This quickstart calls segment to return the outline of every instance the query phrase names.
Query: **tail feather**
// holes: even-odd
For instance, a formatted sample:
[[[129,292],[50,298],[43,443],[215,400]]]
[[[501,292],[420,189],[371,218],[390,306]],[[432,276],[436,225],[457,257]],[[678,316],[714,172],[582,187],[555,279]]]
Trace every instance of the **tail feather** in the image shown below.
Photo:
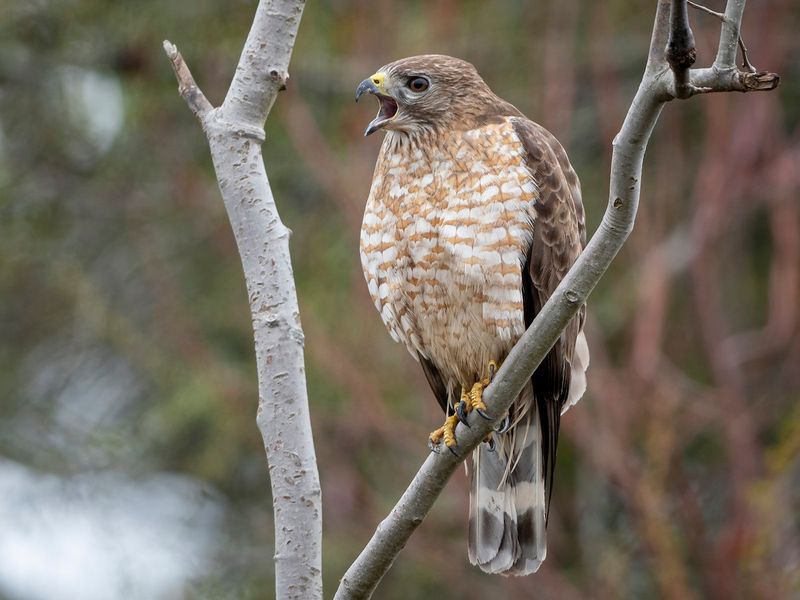
[[[579,401],[587,389],[587,378],[586,373],[590,363],[590,358],[588,345],[583,329],[578,334],[576,338],[574,353],[571,362],[571,375],[568,399],[560,411],[562,415],[571,407]]]
[[[469,560],[486,572],[507,575],[525,575],[536,572],[546,557],[546,532],[549,498],[551,492],[560,415],[577,402],[586,390],[586,371],[589,365],[589,349],[582,329],[577,335],[573,354],[567,369],[548,363],[538,379],[536,375],[513,405],[509,415],[511,425],[507,432],[495,435],[495,450],[490,452],[485,444],[474,450],[469,525]],[[534,398],[533,387],[537,382],[541,396]],[[548,391],[558,394],[550,398]]]
[[[470,494],[469,543],[468,552],[470,561],[474,564],[487,565],[497,558],[504,541],[510,534],[507,513],[506,488],[500,484],[505,466],[494,454],[481,445],[473,453],[474,465],[472,479],[472,490]]]
[[[483,445],[478,447],[473,454],[474,465],[470,498],[469,543],[469,560],[486,572],[510,575],[525,575],[537,571],[546,555],[546,508],[541,426],[539,415],[531,398],[526,396],[528,414],[510,431],[502,435],[495,445],[495,451],[491,452]]]

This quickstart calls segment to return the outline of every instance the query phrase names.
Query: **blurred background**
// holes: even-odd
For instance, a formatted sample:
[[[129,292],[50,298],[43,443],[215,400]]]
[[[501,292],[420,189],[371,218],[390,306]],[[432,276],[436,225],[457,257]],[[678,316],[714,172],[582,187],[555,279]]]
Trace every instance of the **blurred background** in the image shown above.
[[[247,299],[237,252],[215,181],[204,136],[181,99],[160,42],[167,37],[177,44],[211,102],[221,103],[254,13],[255,1],[0,0],[0,599],[273,598],[273,524],[265,455],[255,421],[257,385]],[[747,5],[743,32],[754,66],[782,74],[776,92],[700,97],[666,106],[649,147],[636,230],[590,300],[588,331],[592,358],[588,394],[563,420],[547,559],[538,575],[521,579],[490,577],[469,566],[466,554],[467,478],[459,471],[375,595],[384,599],[800,598],[800,203],[800,6],[789,0],[761,0]],[[426,436],[442,419],[418,365],[387,334],[367,295],[357,251],[361,217],[381,136],[361,137],[376,106],[352,103],[357,83],[393,58],[428,52],[448,53],[473,61],[495,91],[556,134],[565,145],[582,180],[590,233],[605,210],[611,146],[644,67],[656,2],[536,0],[499,2],[334,0],[308,3],[293,56],[289,89],[280,96],[266,127],[265,161],[283,221],[293,229],[292,250],[305,336],[310,404],[323,490],[325,583],[327,596],[426,457]],[[720,23],[693,10],[700,67],[713,62]]]

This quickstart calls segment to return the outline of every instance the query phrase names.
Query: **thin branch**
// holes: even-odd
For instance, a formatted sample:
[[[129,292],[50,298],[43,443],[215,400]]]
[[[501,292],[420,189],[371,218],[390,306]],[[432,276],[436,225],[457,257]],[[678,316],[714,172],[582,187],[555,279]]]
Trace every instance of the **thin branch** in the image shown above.
[[[696,3],[691,0],[687,0],[687,4],[691,7],[711,15],[716,17],[722,21],[724,21],[725,17],[723,13],[718,12]]]
[[[756,73],[756,69],[750,62],[747,48],[744,43],[742,38],[740,35],[738,42],[740,49],[742,53],[742,68],[751,73]]]
[[[459,457],[447,452],[429,455],[398,503],[380,524],[372,538],[345,574],[335,595],[336,600],[370,598],[381,579],[429,510],[460,462],[477,446],[509,407],[576,312],[583,304],[631,232],[638,207],[643,159],[649,138],[665,102],[673,99],[676,88],[664,52],[670,32],[670,0],[659,0],[646,68],[639,88],[613,145],[609,203],[601,224],[584,251],[503,363],[485,397],[490,420],[469,416],[467,426],[459,424],[457,431]],[[729,91],[733,89],[770,89],[766,83],[758,83],[744,77],[728,78],[718,71],[715,78],[702,71],[689,71],[689,83],[704,82],[709,91]],[[736,26],[723,28],[725,36],[734,35],[734,48],[738,34],[741,11],[733,10],[729,2],[730,18],[736,18]],[[771,86],[777,85],[777,75],[767,74]]]
[[[163,47],[171,63],[174,72],[179,84],[179,93],[189,107],[192,112],[202,123],[207,113],[214,108],[197,85],[192,74],[176,46],[166,39],[163,43]]]
[[[714,64],[715,68],[721,71],[727,69],[735,69],[736,65],[736,54],[737,46],[740,35],[741,24],[746,0],[728,0],[725,11],[721,29],[718,50]]]
[[[303,351],[303,337],[288,244],[290,232],[280,220],[264,166],[260,143],[264,141],[263,125],[277,95],[288,79],[287,69],[304,4],[302,0],[261,0],[230,88],[222,106],[214,110],[201,93],[176,48],[168,42],[163,45],[179,79],[181,94],[202,123],[208,139],[217,178],[242,262],[253,324],[259,383],[258,425],[264,441],[271,480],[275,527],[275,571],[277,599],[322,600],[321,559],[321,495],[308,408]]]
[[[779,74],[764,71],[756,72],[749,72],[741,71],[735,68],[719,71],[714,67],[700,69],[691,69],[690,74],[690,80],[695,93],[724,92],[736,91],[740,92],[761,91],[769,91],[774,89],[781,83]]]
[[[742,68],[749,72],[755,73],[757,71],[750,62],[747,48],[744,43],[741,34],[738,39],[738,44],[742,54]],[[714,16],[724,22],[725,22],[726,18],[724,14],[710,9],[704,6],[691,1],[692,0],[687,0],[688,5],[707,14]]]
[[[745,2],[741,0],[730,0],[727,5],[725,14],[719,13],[696,3],[686,0],[690,6],[719,18],[722,22],[719,47],[714,65],[710,68],[691,70],[689,74],[689,84],[690,95],[701,93],[736,91],[744,92],[753,91],[769,91],[776,88],[780,82],[780,78],[777,74],[764,71],[756,71],[750,62],[746,47],[740,35],[741,20]],[[742,72],[735,65],[737,43],[742,50],[743,59]]]

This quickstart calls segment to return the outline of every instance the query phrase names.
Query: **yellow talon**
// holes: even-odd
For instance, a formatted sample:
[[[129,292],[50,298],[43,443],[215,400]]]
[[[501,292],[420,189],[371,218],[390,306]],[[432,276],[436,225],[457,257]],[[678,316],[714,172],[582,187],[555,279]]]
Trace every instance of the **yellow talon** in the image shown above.
[[[462,388],[460,401],[464,404],[465,409],[465,413],[469,413],[472,409],[471,405],[471,401],[469,393],[465,388]]]
[[[475,383],[467,395],[462,392],[462,399],[466,404],[466,412],[468,413],[475,409],[485,413],[487,407],[482,398],[484,389],[491,383],[498,368],[496,361],[492,360],[488,364],[488,369],[489,375],[481,380]]]
[[[467,404],[468,407],[467,412],[478,409],[485,411],[486,409],[486,404],[482,401],[482,396],[485,385],[483,382],[476,382],[473,386],[468,395],[469,400]]]
[[[460,419],[466,421],[466,415],[475,410],[485,419],[489,418],[485,411],[487,407],[482,398],[484,389],[490,384],[497,370],[497,363],[493,360],[488,363],[488,376],[475,383],[469,391],[462,387],[460,400],[453,415],[447,416],[443,425],[429,434],[429,444],[432,450],[443,441],[446,447],[455,453],[456,442],[455,429]],[[491,443],[491,433],[486,439],[487,443]]]
[[[456,446],[455,429],[458,422],[458,417],[454,414],[447,417],[443,425],[439,428],[430,433],[429,439],[431,444],[434,446],[438,445],[443,439],[445,444],[449,448]]]

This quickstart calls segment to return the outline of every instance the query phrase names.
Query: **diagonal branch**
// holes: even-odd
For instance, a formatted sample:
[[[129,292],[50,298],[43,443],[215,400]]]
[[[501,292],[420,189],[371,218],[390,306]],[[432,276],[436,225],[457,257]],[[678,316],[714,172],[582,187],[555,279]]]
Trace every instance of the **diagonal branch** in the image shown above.
[[[509,407],[574,315],[583,304],[624,243],[633,227],[639,200],[643,160],[648,141],[664,104],[677,97],[675,76],[667,63],[664,50],[671,32],[670,22],[671,0],[659,0],[646,68],[640,85],[619,132],[614,140],[608,206],[600,226],[582,254],[506,359],[485,394],[490,421],[470,416],[467,427],[460,424],[457,431],[459,457],[447,452],[429,455],[405,492],[390,513],[379,525],[373,537],[345,574],[335,595],[336,600],[369,598],[394,560],[426,515],[455,469],[482,440]],[[755,89],[771,89],[777,85],[778,75],[763,73],[765,83],[760,84],[740,75],[734,65],[724,73],[710,69],[689,72],[689,85],[707,88],[701,91],[725,91]],[[735,26],[723,26],[720,47],[738,39],[741,10],[744,0],[731,0],[725,18],[737,19]],[[685,0],[679,3],[685,13]],[[728,53],[721,53],[725,61]]]
[[[202,124],[208,139],[217,179],[242,261],[253,325],[259,384],[259,401],[257,419],[267,453],[274,509],[276,597],[281,599],[322,600],[321,559],[321,495],[308,408],[303,351],[303,339],[288,243],[290,231],[280,221],[260,151],[264,138],[263,125],[279,91],[284,88],[288,78],[287,69],[304,4],[303,0],[261,0],[230,88],[222,106],[214,109],[198,88],[176,47],[168,42],[163,43],[178,78],[180,92]]]

